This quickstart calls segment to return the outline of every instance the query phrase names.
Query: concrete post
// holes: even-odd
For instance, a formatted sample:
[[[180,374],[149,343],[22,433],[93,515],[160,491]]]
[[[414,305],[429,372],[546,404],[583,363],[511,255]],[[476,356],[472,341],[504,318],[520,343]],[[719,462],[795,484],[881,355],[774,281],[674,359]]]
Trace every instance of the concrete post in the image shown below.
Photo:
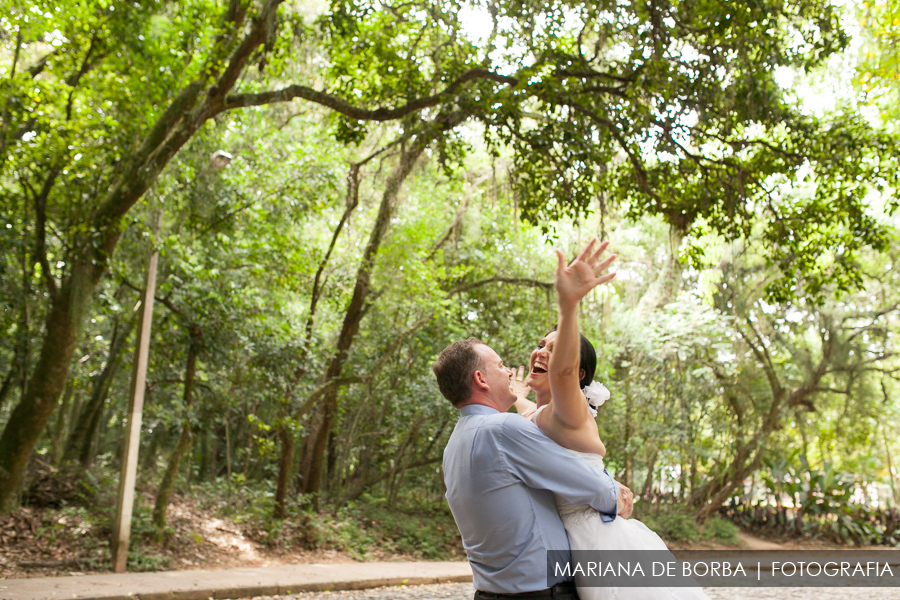
[[[145,391],[153,310],[156,284],[156,276],[159,253],[155,243],[161,229],[162,211],[158,209],[153,217],[153,234],[141,307],[140,327],[138,331],[125,433],[123,453],[112,548],[113,572],[121,573],[126,571],[133,508],[144,395]]]

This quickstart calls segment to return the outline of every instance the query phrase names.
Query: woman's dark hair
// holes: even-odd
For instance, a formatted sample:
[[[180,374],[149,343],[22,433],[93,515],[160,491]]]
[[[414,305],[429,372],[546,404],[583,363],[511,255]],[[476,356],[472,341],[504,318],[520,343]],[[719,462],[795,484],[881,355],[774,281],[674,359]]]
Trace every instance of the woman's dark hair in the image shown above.
[[[583,389],[591,383],[595,374],[596,368],[596,353],[592,344],[584,335],[580,334],[580,369],[584,371],[584,376],[580,381],[580,387]],[[557,331],[557,326],[555,326],[547,333]]]

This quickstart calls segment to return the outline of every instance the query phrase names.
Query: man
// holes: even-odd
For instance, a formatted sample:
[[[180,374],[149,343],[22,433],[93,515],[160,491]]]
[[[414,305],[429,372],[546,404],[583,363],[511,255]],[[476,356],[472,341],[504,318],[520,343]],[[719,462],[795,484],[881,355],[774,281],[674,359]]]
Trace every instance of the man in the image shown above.
[[[572,455],[545,436],[533,423],[508,411],[516,399],[510,388],[511,370],[505,367],[496,352],[473,337],[450,345],[439,356],[433,367],[441,392],[462,414],[445,449],[443,462],[448,502],[460,532],[473,573],[477,600],[500,600],[508,597],[517,600],[539,599],[577,600],[577,594],[572,579],[547,573],[547,550],[569,550],[565,529],[556,510],[554,493],[574,504],[588,504],[613,520],[617,512],[627,517],[632,509],[630,491],[616,483],[608,473],[598,471],[582,459]]]

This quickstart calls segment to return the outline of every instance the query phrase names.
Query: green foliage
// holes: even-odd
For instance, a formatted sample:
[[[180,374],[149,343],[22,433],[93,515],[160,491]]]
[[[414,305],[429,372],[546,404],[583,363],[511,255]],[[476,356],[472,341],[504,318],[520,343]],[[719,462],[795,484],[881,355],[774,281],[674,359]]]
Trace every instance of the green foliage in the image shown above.
[[[711,539],[719,542],[736,545],[739,543],[738,534],[740,530],[735,524],[722,518],[716,517],[712,517],[705,522],[702,533],[703,539]]]
[[[800,464],[797,469],[791,469],[789,463],[796,458],[796,452],[793,456],[783,457],[776,463],[770,460],[765,462],[768,472],[763,478],[771,493],[777,497],[786,495],[793,499],[795,507],[799,508],[802,514],[814,517],[837,514],[850,505],[852,495],[861,482],[858,475],[838,471],[826,461],[821,469],[810,468],[804,457],[800,457]]]
[[[683,507],[679,508],[667,506],[665,511],[651,512],[645,515],[641,514],[638,518],[665,540],[680,542],[697,540],[701,538],[700,528],[691,512]]]
[[[895,121],[897,117],[896,103],[900,89],[900,54],[898,54],[898,41],[900,41],[900,4],[894,0],[877,0],[864,3],[857,8],[863,41],[862,56],[858,67],[859,79],[857,83],[880,108],[883,116]]]
[[[299,549],[321,549],[345,552],[357,560],[370,560],[393,555],[403,555],[415,559],[437,560],[459,558],[462,554],[458,531],[449,510],[445,506],[423,505],[407,501],[389,505],[386,499],[363,494],[358,501],[350,502],[331,510],[313,512],[309,496],[299,495],[291,499],[286,519],[273,519],[271,509],[274,495],[271,485],[245,484],[229,488],[205,484],[194,493],[206,507],[233,520],[253,539],[271,548],[287,551]]]
[[[696,518],[696,510],[683,504],[664,504],[656,506],[645,506],[643,502],[638,502],[635,506],[635,512],[633,517],[638,519],[659,535],[667,542],[695,542],[710,541],[725,544],[738,545],[739,541],[737,536],[739,529],[735,524],[723,518],[713,517],[698,525]]]

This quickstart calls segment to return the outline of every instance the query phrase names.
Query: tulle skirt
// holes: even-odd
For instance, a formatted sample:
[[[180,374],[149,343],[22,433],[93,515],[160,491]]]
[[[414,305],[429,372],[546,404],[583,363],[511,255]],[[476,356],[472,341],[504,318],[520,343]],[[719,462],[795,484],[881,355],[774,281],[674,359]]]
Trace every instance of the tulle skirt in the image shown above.
[[[604,523],[599,513],[586,506],[568,506],[560,506],[561,516],[566,529],[572,550],[667,550],[667,546],[660,537],[640,521],[618,517],[612,522]],[[583,587],[580,575],[576,575],[575,580],[580,600],[709,600],[708,596],[699,588]]]

